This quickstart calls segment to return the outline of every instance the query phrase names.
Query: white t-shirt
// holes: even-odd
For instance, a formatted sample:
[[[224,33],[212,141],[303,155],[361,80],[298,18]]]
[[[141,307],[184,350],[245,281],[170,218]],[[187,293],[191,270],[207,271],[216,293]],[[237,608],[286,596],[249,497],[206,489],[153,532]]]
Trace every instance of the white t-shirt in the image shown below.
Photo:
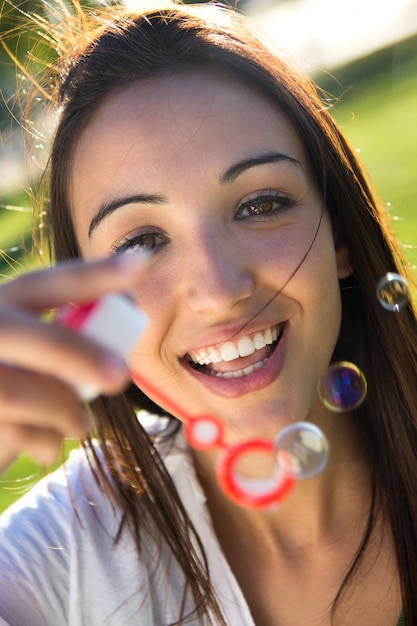
[[[165,626],[178,620],[185,578],[166,548],[145,537],[143,555],[139,559],[134,541],[126,526],[118,543],[114,543],[121,516],[95,482],[83,451],[74,451],[64,466],[40,482],[18,502],[7,510],[0,518],[0,622],[13,626]],[[226,618],[231,626],[254,626],[246,601],[225,559],[212,528],[203,493],[196,479],[188,450],[182,436],[177,436],[175,444],[165,461],[190,518],[198,532],[206,551],[212,583]],[[198,624],[196,620],[187,623]]]

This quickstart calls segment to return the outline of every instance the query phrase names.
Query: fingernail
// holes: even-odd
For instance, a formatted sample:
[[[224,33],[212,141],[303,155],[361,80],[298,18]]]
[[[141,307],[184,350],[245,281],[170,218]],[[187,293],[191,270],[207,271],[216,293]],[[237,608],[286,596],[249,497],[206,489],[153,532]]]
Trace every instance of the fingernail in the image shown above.
[[[100,393],[99,388],[95,385],[81,384],[76,386],[76,389],[78,396],[83,403],[88,403],[95,399]]]
[[[147,261],[150,257],[149,253],[144,251],[136,251],[138,252],[120,253],[115,255],[115,261],[116,265],[121,271],[126,272],[134,272],[141,268],[145,265]]]

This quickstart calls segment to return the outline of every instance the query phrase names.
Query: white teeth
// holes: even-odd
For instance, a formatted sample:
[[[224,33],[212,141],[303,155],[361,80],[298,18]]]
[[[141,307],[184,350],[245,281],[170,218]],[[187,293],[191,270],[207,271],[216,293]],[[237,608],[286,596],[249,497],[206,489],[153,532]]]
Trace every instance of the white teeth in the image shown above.
[[[221,377],[224,378],[231,378],[235,377],[235,372],[223,372],[225,373],[221,373]],[[217,376],[219,374],[212,374]]]
[[[248,337],[242,337],[238,342],[238,352],[241,357],[249,356],[255,352],[255,346],[253,341]]]
[[[270,328],[269,328],[264,331],[264,333],[265,341],[268,345],[273,343],[272,334],[272,332]]]
[[[239,357],[239,353],[237,348],[236,345],[231,342],[227,342],[221,346],[219,351],[223,361],[231,361],[236,359]]]
[[[268,358],[264,359],[243,369],[227,372],[216,372],[214,369],[209,372],[211,376],[228,379],[233,378],[238,378],[249,375],[254,371],[259,369],[263,367],[268,360]]]
[[[214,349],[215,350],[210,350],[209,355],[210,358],[212,363],[217,363],[222,361],[222,358],[219,351]]]
[[[259,332],[255,334],[254,338],[253,336],[253,341],[255,348],[256,349],[261,349],[266,345],[265,342],[264,337],[262,333]]]
[[[266,357],[265,359],[256,363],[252,366],[254,370],[260,369],[267,361],[268,360]]]
[[[189,357],[194,363],[202,365],[208,365],[218,363],[222,361],[228,362],[239,358],[248,356],[270,344],[277,340],[280,333],[279,326],[275,326],[264,331],[255,333],[252,337],[246,336],[240,338],[236,343],[231,341],[226,342],[218,348],[209,347],[189,353]],[[239,372],[244,370],[237,370]]]
[[[192,360],[196,363],[198,363],[201,365],[207,365],[211,363],[217,363],[223,360],[218,350],[214,349],[203,349],[192,354],[191,356]]]

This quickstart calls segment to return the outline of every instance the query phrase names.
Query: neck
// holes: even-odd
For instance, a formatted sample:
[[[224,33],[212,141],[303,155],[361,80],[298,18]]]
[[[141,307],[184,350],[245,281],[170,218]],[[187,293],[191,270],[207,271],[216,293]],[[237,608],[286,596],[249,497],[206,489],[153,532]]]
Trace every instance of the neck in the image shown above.
[[[329,442],[330,451],[328,466],[322,473],[314,478],[299,481],[277,510],[254,510],[238,506],[229,500],[218,487],[215,471],[216,453],[210,452],[194,452],[196,470],[207,497],[207,502],[218,536],[239,535],[239,531],[249,537],[262,537],[264,541],[270,541],[285,553],[339,541],[348,535],[357,537],[364,532],[369,512],[371,500],[371,482],[370,473],[355,425],[355,417],[348,415],[331,415],[331,419],[320,425]],[[252,474],[257,475],[256,458],[253,462]]]

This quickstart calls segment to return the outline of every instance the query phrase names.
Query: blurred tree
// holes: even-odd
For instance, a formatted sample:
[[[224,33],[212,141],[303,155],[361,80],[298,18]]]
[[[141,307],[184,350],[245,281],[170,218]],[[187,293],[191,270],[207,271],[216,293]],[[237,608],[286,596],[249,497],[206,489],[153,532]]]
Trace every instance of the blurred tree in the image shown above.
[[[0,124],[10,120],[8,107],[16,88],[16,66],[5,47],[7,47],[11,54],[17,57],[20,62],[24,63],[30,46],[30,33],[21,27],[23,23],[22,16],[22,12],[29,12],[38,10],[38,2],[35,0],[21,0],[17,7],[4,1],[0,9],[0,40],[1,44],[0,51],[0,88],[1,92],[0,115]]]
[[[3,0],[0,9],[0,162],[2,169],[0,181],[0,276],[15,274],[21,262],[32,248],[31,227],[32,222],[30,212],[22,212],[20,205],[30,206],[30,200],[24,189],[25,183],[23,175],[21,180],[14,181],[14,175],[10,176],[10,172],[14,170],[10,163],[23,160],[22,134],[19,127],[25,123],[22,116],[25,96],[25,85],[24,72],[20,69],[27,66],[33,53],[47,59],[46,45],[36,46],[30,29],[25,28],[25,13],[41,13],[40,0],[18,0],[16,5],[8,0]],[[9,189],[12,178],[17,189]],[[11,205],[17,205],[17,211],[10,211]]]

